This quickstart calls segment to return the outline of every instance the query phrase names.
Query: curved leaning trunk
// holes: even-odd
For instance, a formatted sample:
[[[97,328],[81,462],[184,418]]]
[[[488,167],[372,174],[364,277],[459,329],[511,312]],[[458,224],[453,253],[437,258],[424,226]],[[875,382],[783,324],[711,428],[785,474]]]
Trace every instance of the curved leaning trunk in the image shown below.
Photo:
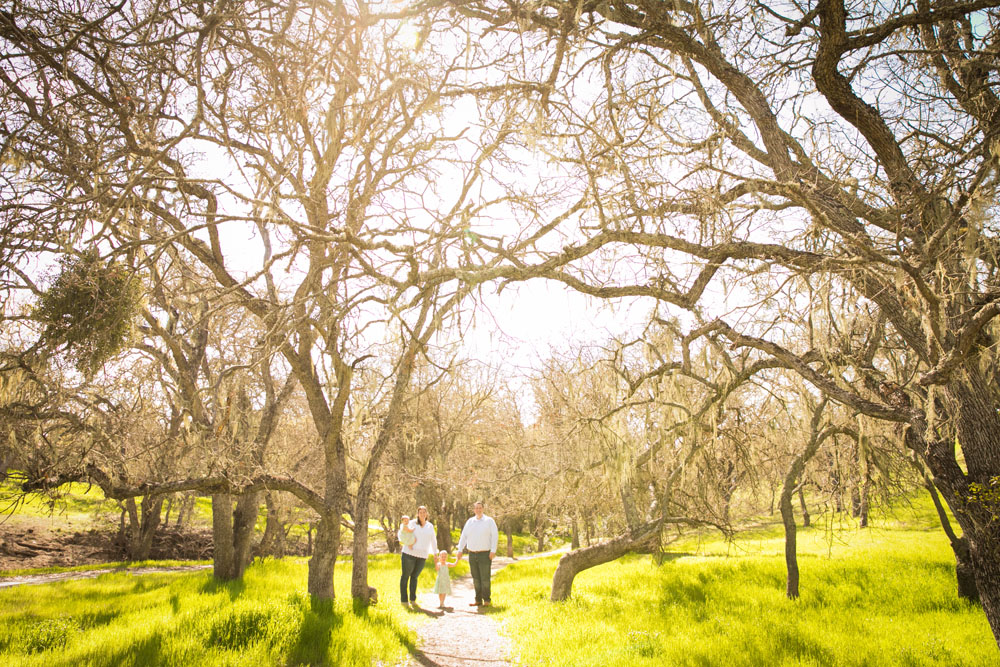
[[[657,520],[644,524],[636,532],[619,536],[607,542],[572,551],[561,558],[553,578],[550,600],[561,601],[570,597],[573,583],[576,575],[585,570],[617,559],[632,551],[648,549],[659,533],[662,521]]]

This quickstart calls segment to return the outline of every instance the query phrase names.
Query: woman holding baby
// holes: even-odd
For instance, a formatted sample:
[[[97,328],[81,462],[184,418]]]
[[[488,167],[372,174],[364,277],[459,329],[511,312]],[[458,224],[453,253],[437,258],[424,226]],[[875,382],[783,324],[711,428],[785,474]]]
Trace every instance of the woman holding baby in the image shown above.
[[[438,551],[435,530],[433,525],[428,519],[429,514],[426,506],[419,506],[416,518],[411,520],[408,516],[403,515],[400,528],[397,534],[402,545],[400,591],[402,604],[411,607],[416,606],[417,581],[420,573],[423,569],[427,558],[431,555],[436,555]]]

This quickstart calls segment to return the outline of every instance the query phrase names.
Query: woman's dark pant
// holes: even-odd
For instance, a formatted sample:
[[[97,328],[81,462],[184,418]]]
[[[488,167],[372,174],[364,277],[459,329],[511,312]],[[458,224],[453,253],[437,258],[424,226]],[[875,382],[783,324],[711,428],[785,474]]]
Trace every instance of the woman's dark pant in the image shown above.
[[[400,588],[401,602],[405,603],[416,600],[417,581],[420,573],[424,567],[426,559],[413,556],[409,554],[403,553],[401,557],[401,568],[402,572],[400,582]]]
[[[475,592],[475,599],[477,603],[487,602],[491,602],[491,562],[488,551],[481,552],[469,552],[469,559],[470,569],[473,580]]]

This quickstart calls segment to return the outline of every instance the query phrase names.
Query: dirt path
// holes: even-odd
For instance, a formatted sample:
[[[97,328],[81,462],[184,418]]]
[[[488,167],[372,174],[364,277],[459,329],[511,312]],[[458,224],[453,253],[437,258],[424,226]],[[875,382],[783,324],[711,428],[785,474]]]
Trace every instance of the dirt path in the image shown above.
[[[0,577],[0,589],[23,585],[31,585],[51,583],[60,581],[95,578],[103,574],[124,572],[135,575],[155,573],[180,572],[207,569],[212,565],[192,565],[190,566],[148,567],[134,568],[111,568],[38,574],[8,577]]]
[[[509,641],[499,633],[499,624],[492,616],[496,607],[482,608],[469,605],[474,601],[474,591],[471,574],[452,580],[453,593],[446,600],[446,609],[438,609],[439,599],[433,592],[426,592],[418,596],[419,609],[411,613],[433,617],[430,621],[417,627],[418,646],[407,659],[395,667],[511,667]],[[509,564],[523,560],[552,555],[566,551],[562,549],[513,560],[497,556],[492,563],[491,571],[494,575]],[[494,605],[503,603],[494,599]]]

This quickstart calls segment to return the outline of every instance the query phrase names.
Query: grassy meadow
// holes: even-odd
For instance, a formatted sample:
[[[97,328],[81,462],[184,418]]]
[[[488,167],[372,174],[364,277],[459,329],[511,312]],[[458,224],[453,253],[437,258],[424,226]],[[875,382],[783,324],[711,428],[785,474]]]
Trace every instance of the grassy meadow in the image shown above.
[[[516,664],[532,667],[555,666],[578,667],[678,665],[937,665],[1000,666],[1000,654],[981,609],[956,597],[953,557],[929,504],[918,499],[913,506],[898,506],[867,529],[821,516],[816,527],[799,530],[800,599],[792,603],[784,595],[783,535],[779,523],[750,530],[729,541],[707,532],[672,543],[662,559],[634,555],[587,571],[576,578],[572,600],[554,605],[547,600],[557,557],[518,561],[495,576],[492,613],[513,645]],[[350,560],[339,561],[335,586],[340,597],[333,606],[313,605],[306,593],[305,559],[268,560],[250,567],[242,583],[215,583],[209,572],[133,576],[115,571],[95,579],[0,590],[0,664],[21,666],[122,665],[396,665],[415,644],[414,622],[428,622],[426,617],[397,605],[398,556],[375,556],[370,559],[370,581],[381,591],[380,605],[355,611],[349,599]],[[434,576],[431,564],[422,578],[422,591],[430,588]],[[468,572],[465,560],[453,577]]]
[[[113,512],[117,513],[117,503],[106,499],[99,487],[80,483],[69,483],[61,486],[48,495],[39,493],[22,494],[13,479],[0,480],[0,518],[12,517],[17,518],[43,518],[56,520],[69,524],[89,524],[97,514]]]
[[[801,599],[793,602],[786,598],[781,524],[751,531],[730,542],[710,533],[672,544],[659,565],[651,556],[633,556],[583,572],[574,583],[572,600],[553,605],[548,599],[556,558],[517,563],[498,574],[493,585],[497,611],[522,665],[592,667],[674,665],[707,666],[772,665],[925,665],[972,666],[1000,665],[1000,653],[981,608],[957,599],[953,555],[929,504],[919,500],[914,508],[900,508],[868,529],[858,529],[850,524],[822,525],[798,531]]]
[[[394,602],[398,588],[398,557],[380,556],[370,559],[370,580],[386,599],[380,605],[355,611],[349,597],[350,562],[339,563],[334,584],[340,598],[331,606],[313,605],[305,592],[306,564],[302,559],[269,560],[250,567],[242,582],[217,583],[208,572],[135,576],[113,572],[95,579],[0,590],[0,665],[37,666],[262,665],[300,664],[356,666],[395,663],[415,641],[415,633],[407,627],[408,612]],[[422,582],[433,581],[431,573],[425,573]]]

